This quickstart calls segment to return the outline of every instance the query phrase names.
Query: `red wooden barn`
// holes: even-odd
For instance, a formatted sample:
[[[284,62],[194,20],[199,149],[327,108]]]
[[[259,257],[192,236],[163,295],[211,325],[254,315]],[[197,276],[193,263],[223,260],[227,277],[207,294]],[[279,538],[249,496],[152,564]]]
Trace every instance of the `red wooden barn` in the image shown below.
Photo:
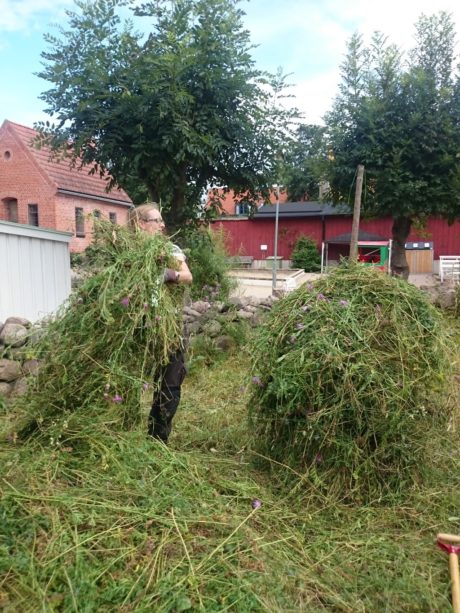
[[[352,216],[349,210],[318,202],[308,202],[287,202],[279,205],[279,219],[277,255],[282,257],[285,261],[289,260],[296,240],[301,235],[306,235],[315,240],[320,251],[323,242],[329,242],[329,259],[339,259],[339,255],[348,256],[348,244],[335,244],[333,239],[352,231]],[[269,204],[259,208],[252,218],[241,215],[224,215],[214,222],[214,227],[223,229],[227,236],[227,244],[230,254],[252,256],[256,262],[274,255],[276,204]],[[417,249],[424,248],[427,243],[432,251],[430,262],[434,261],[434,271],[437,271],[437,261],[440,255],[460,255],[460,220],[449,226],[446,221],[438,218],[429,218],[425,229],[414,228],[408,238],[411,243],[406,246]],[[391,239],[392,218],[361,218],[360,230],[381,239]],[[432,272],[433,270],[414,270],[413,262],[411,272]]]

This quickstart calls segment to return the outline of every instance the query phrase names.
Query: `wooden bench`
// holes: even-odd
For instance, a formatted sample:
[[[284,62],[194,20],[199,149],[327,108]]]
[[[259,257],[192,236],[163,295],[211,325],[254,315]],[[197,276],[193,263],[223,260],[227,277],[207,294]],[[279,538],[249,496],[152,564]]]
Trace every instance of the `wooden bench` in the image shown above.
[[[230,260],[232,267],[239,268],[251,268],[254,258],[253,256],[233,256]]]
[[[440,278],[441,284],[446,278],[450,278],[458,282],[460,281],[460,256],[440,256],[439,269]]]

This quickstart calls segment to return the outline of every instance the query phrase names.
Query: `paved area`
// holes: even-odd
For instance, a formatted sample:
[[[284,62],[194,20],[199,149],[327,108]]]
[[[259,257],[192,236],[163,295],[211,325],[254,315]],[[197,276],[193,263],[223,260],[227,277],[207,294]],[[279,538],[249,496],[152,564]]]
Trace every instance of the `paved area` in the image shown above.
[[[272,288],[273,274],[271,270],[265,269],[243,269],[231,271],[230,275],[234,277],[237,281],[237,286],[233,292],[234,296],[263,299],[272,295]],[[276,290],[285,290],[287,281],[290,277],[295,284],[292,288],[297,287],[303,283],[317,279],[321,275],[317,273],[307,273],[296,270],[285,269],[277,271],[277,279]],[[439,276],[435,274],[414,274],[409,276],[409,282],[419,287],[433,287],[439,284]]]

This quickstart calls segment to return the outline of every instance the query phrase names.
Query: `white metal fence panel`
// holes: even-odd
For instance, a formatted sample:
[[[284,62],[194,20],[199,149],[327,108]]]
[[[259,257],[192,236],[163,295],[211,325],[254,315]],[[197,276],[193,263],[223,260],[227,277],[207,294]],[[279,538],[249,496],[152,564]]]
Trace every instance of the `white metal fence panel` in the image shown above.
[[[7,317],[14,316],[24,317],[34,322],[54,312],[69,296],[71,288],[71,277],[69,244],[72,234],[0,221],[0,321],[4,321]]]

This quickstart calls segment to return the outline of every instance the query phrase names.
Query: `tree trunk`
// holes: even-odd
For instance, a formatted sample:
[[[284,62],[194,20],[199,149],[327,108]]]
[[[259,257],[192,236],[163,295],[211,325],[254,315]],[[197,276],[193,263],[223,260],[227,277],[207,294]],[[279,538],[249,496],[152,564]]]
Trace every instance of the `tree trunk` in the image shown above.
[[[409,268],[406,257],[405,244],[410,232],[412,221],[409,217],[398,217],[393,219],[392,233],[393,243],[392,243],[391,272],[392,276],[398,276],[406,280],[408,279],[409,273]]]
[[[186,167],[184,164],[179,170],[179,175],[175,187],[174,185],[170,210],[166,220],[168,232],[173,232],[177,230],[181,227],[184,220],[185,195],[187,186]]]

